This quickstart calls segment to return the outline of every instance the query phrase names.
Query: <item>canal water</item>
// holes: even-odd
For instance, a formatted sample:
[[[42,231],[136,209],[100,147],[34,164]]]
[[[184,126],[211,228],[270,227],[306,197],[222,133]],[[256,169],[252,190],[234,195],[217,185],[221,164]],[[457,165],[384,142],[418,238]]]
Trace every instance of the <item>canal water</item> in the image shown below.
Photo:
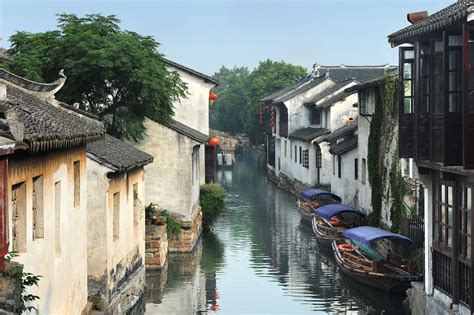
[[[390,294],[371,289],[357,283],[343,275],[338,269],[332,253],[318,247],[310,226],[301,221],[295,206],[295,197],[277,187],[266,179],[265,173],[251,162],[241,161],[232,170],[219,172],[218,179],[228,191],[226,210],[210,231],[204,232],[193,253],[169,255],[167,266],[162,272],[147,272],[146,314],[194,314],[198,313],[247,314],[292,314],[325,313],[374,314],[403,314],[402,307],[403,296]]]

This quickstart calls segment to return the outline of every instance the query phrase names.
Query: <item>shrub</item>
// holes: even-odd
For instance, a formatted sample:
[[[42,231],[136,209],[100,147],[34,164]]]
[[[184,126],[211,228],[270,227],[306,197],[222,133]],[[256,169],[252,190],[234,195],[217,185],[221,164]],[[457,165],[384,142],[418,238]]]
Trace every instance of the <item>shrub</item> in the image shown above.
[[[168,239],[173,238],[172,237],[181,233],[182,228],[180,224],[167,210],[162,210],[164,211],[158,212],[158,215],[166,219]]]
[[[201,186],[200,191],[200,202],[203,214],[203,226],[208,229],[214,222],[224,209],[224,201],[226,194],[225,190],[220,184],[212,183],[210,184],[206,184]]]
[[[166,210],[158,210],[160,206],[152,202],[147,206],[146,206],[145,210],[146,216],[147,218],[158,217],[164,218],[166,220],[167,228],[167,233],[168,239],[172,238],[175,235],[179,235],[177,234],[181,233],[182,228],[179,222]]]

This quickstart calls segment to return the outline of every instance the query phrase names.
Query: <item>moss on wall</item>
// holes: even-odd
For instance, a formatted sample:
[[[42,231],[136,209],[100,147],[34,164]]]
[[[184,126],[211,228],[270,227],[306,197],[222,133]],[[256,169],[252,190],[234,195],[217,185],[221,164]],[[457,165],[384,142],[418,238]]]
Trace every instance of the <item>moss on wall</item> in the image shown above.
[[[374,114],[371,120],[369,137],[368,142],[368,155],[367,159],[368,177],[372,192],[371,202],[372,210],[369,216],[370,225],[377,226],[382,223],[382,207],[388,207],[390,211],[391,230],[398,231],[400,223],[400,219],[404,209],[403,202],[403,198],[405,191],[405,185],[401,173],[400,160],[398,157],[398,101],[397,92],[398,82],[395,76],[391,75],[384,78],[376,90],[377,96],[376,106]]]

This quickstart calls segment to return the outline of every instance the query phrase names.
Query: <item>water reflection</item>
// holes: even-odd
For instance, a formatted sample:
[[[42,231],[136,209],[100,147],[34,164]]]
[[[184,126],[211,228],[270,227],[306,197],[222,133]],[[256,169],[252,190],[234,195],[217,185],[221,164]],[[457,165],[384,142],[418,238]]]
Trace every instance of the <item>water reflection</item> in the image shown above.
[[[220,171],[219,178],[228,191],[227,210],[218,220],[212,231],[204,233],[194,252],[190,254],[170,255],[167,270],[159,275],[148,273],[147,281],[146,312],[150,314],[186,314],[215,312],[245,314],[275,313],[294,314],[318,312],[325,313],[373,313],[400,314],[403,297],[386,294],[358,284],[342,275],[338,269],[331,252],[319,248],[312,234],[311,227],[302,222],[295,208],[295,198],[266,180],[265,175],[250,163],[241,162],[232,170]]]

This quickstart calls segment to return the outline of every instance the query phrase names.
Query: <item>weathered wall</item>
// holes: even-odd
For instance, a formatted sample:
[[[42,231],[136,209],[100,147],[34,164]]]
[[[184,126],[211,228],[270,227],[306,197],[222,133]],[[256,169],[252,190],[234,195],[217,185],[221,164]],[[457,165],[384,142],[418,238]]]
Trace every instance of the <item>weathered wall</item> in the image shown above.
[[[190,127],[200,131],[205,134],[209,134],[209,92],[214,85],[213,83],[205,82],[204,80],[172,66],[167,66],[172,71],[177,71],[182,79],[186,84],[188,89],[188,96],[173,104],[175,114],[174,119]]]
[[[145,247],[144,238],[144,171],[140,168],[132,170],[128,172],[112,173],[110,169],[88,158],[89,167],[88,172],[89,184],[91,188],[88,192],[89,226],[88,266],[89,282],[89,295],[93,296],[100,292],[109,304],[113,299],[118,306],[123,295],[123,286],[125,281],[129,282],[137,271],[144,268]],[[118,238],[114,236],[113,225],[114,220],[113,197],[118,192],[120,197]],[[134,217],[134,196],[133,187],[137,183],[137,199],[138,221]]]
[[[337,160],[337,155],[333,156],[336,158],[336,174],[332,176],[331,185],[331,191],[342,198],[342,203],[352,206],[356,206],[355,202],[358,185],[358,180],[355,180],[354,165],[354,159],[358,157],[358,152],[357,147],[341,155],[341,178],[338,177]]]
[[[370,212],[371,206],[371,188],[369,183],[367,174],[368,140],[370,132],[370,125],[371,117],[366,117],[360,116],[358,122],[358,155],[359,171],[358,194],[358,208],[366,213]],[[367,113],[372,115],[374,111],[376,98],[375,97],[375,93],[373,89],[369,89],[367,96]],[[365,182],[363,176],[363,160],[365,160],[366,165]]]
[[[199,189],[199,185],[192,185],[192,157],[193,147],[198,143],[170,129],[147,118],[144,125],[147,129],[147,135],[142,141],[133,144],[138,148],[154,156],[154,162],[145,167],[145,205],[153,202],[172,213],[179,215],[181,220],[188,221],[192,219],[198,203]],[[200,173],[204,174],[204,165],[200,169]],[[203,151],[204,147],[199,150]],[[204,159],[203,155],[200,160]]]
[[[166,262],[168,253],[168,241],[167,228],[166,224],[162,225],[157,225],[149,224],[146,225],[145,246],[145,262],[147,270],[154,269],[162,269]]]
[[[11,191],[11,186],[25,181],[27,190],[26,210],[26,234],[27,244],[26,252],[20,254],[15,260],[24,265],[24,271],[43,276],[39,282],[39,286],[28,288],[31,293],[39,296],[40,300],[34,303],[42,314],[80,314],[87,304],[87,230],[87,219],[86,194],[87,190],[86,155],[86,149],[84,145],[78,148],[56,151],[45,154],[37,155],[14,156],[9,162],[9,217],[12,218]],[[44,237],[33,240],[32,234],[33,230],[32,203],[32,177],[43,175],[44,195]],[[61,182],[61,213],[59,226],[61,251],[60,255],[55,253],[55,182]],[[76,160],[80,162],[80,202],[78,207],[74,207],[73,180],[73,164]],[[10,235],[12,235],[12,225],[10,221]]]

